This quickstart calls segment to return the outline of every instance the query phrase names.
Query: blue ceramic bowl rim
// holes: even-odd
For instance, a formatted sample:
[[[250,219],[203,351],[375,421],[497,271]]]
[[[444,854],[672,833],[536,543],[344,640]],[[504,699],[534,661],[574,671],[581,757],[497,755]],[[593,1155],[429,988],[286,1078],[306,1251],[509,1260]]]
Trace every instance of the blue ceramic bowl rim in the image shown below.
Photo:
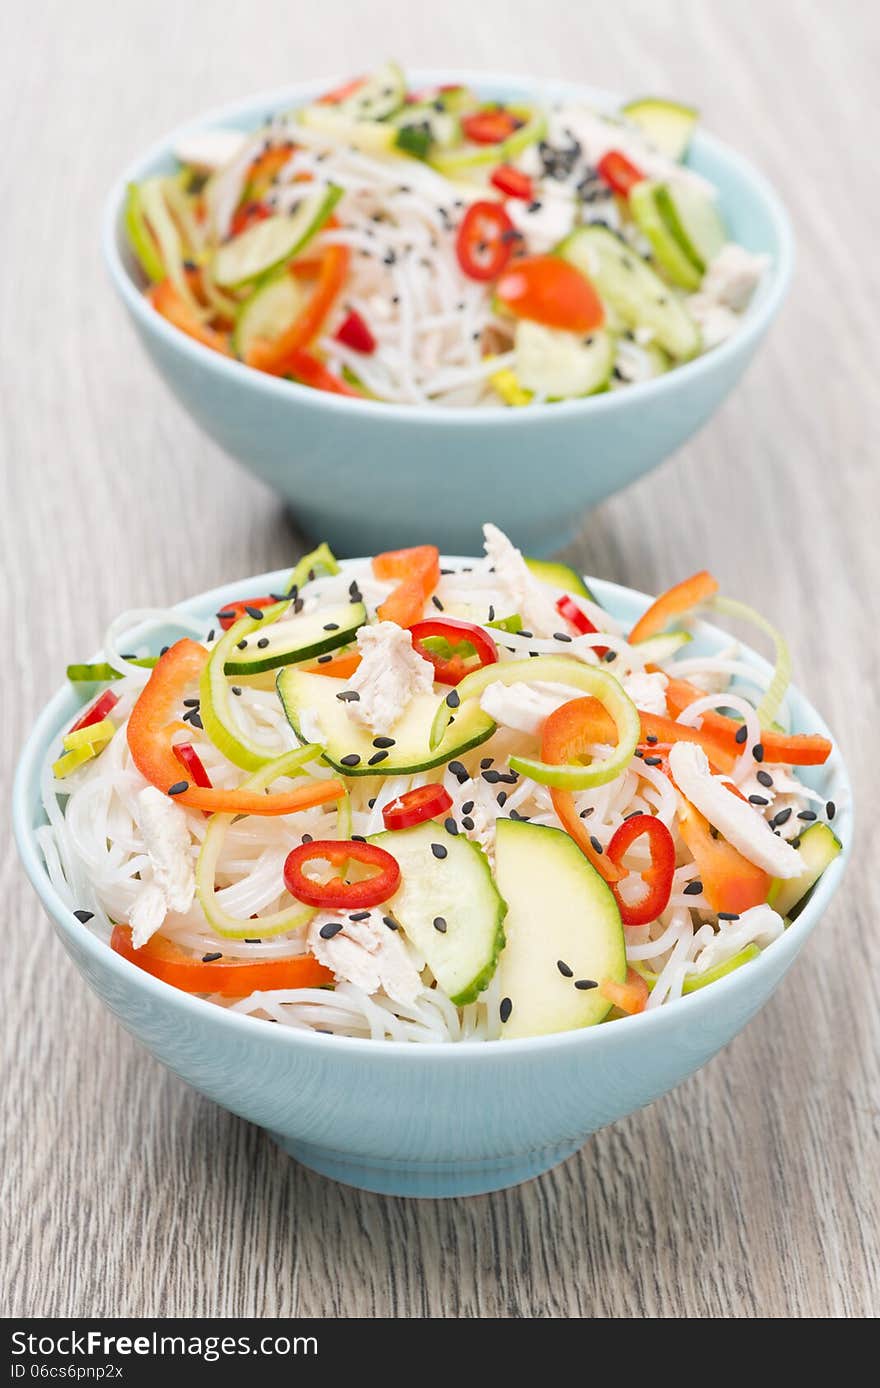
[[[825,912],[840,883],[853,841],[853,799],[849,775],[836,743],[825,768],[834,775],[841,805],[834,825],[843,849],[819,880],[806,907],[784,933],[747,966],[718,980],[710,986],[656,1009],[603,1026],[493,1044],[479,1041],[412,1043],[324,1035],[275,1026],[169,987],[112,951],[107,943],[80,923],[52,885],[36,841],[29,800],[30,788],[38,779],[52,740],[80,707],[70,684],[59,689],[41,712],[21,752],[13,790],[13,828],[19,852],[28,877],[53,921],[102,967],[114,974],[120,984],[144,990],[158,1006],[176,1007],[194,1019],[236,1029],[260,1027],[267,1043],[279,1045],[326,1047],[331,1055],[342,1047],[348,1052],[396,1057],[426,1055],[452,1064],[459,1058],[470,1064],[570,1047],[588,1047],[605,1042],[623,1026],[631,1037],[636,1027],[647,1041],[665,1027],[675,1026],[690,1014],[695,1025],[725,999],[749,991],[759,970],[772,970],[774,953],[793,939],[799,949]],[[231,598],[258,591],[275,591],[286,574],[286,569],[226,584],[174,605],[173,612],[209,614]],[[614,612],[619,598],[625,604],[635,599],[645,608],[651,597],[605,580],[587,579],[600,602]],[[824,719],[798,691],[794,691],[812,730],[832,737]],[[699,622],[694,631],[721,645],[730,638],[711,623]],[[743,645],[743,660],[767,671],[767,662]],[[443,560],[451,565],[471,561],[451,555]],[[343,560],[343,569],[363,560]]]
[[[790,221],[783,203],[765,176],[742,155],[702,129],[696,132],[692,146],[726,162],[741,181],[751,185],[772,221],[777,248],[765,279],[736,332],[717,348],[656,378],[623,390],[516,411],[502,405],[473,408],[433,405],[405,405],[333,395],[261,373],[209,349],[172,326],[151,308],[122,261],[117,240],[128,183],[142,180],[155,164],[165,159],[182,136],[211,127],[248,119],[314,98],[339,84],[339,77],[295,84],[217,107],[177,127],[130,164],[107,197],[102,222],[102,249],[116,290],[145,333],[156,334],[192,360],[194,366],[213,371],[219,379],[246,385],[270,398],[298,401],[333,413],[370,415],[404,425],[432,423],[450,426],[467,421],[479,427],[540,427],[552,408],[552,417],[602,414],[624,410],[628,402],[663,395],[723,367],[730,359],[753,350],[778,310],[788,288],[794,266],[794,240]],[[458,69],[419,69],[410,74],[418,84],[461,82],[506,94],[534,95],[547,100],[581,99],[609,111],[619,109],[623,98],[605,89],[564,82]]]

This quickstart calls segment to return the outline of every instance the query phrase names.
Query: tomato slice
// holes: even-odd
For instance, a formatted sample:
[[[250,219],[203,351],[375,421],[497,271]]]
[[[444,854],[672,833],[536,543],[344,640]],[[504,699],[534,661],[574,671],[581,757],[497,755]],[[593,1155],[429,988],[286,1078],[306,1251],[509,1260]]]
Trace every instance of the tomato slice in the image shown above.
[[[520,258],[500,275],[496,288],[496,295],[506,309],[514,315],[554,328],[576,333],[588,334],[601,327],[605,320],[604,309],[600,298],[590,281],[569,263],[555,256],[547,255]]]
[[[383,821],[387,830],[401,830],[418,824],[446,813],[452,806],[452,798],[449,793],[442,785],[434,783],[412,789],[383,808]]]
[[[467,139],[475,143],[484,144],[492,144],[499,143],[508,138],[521,124],[510,112],[500,109],[479,111],[463,116],[461,122],[462,131]]]
[[[397,890],[401,876],[399,864],[389,853],[377,845],[355,840],[314,840],[292,850],[285,861],[283,873],[287,890],[298,900],[319,908],[343,910],[369,908],[385,901]],[[308,877],[303,870],[306,863],[315,860],[327,861],[334,866],[343,866],[352,861],[379,870],[373,875],[360,881],[346,882],[338,875],[324,883]]]
[[[130,926],[117,924],[111,934],[111,948],[131,963],[164,982],[187,993],[216,994],[226,997],[245,997],[255,991],[271,991],[281,989],[320,987],[334,983],[333,973],[309,954],[302,954],[279,959],[252,961],[222,957],[207,959],[190,955],[160,935],[155,935],[139,949],[132,947]]]
[[[486,201],[478,201],[471,204],[463,218],[456,237],[456,254],[462,270],[468,277],[477,281],[488,281],[498,277],[510,259],[517,234],[513,224],[501,203]]]

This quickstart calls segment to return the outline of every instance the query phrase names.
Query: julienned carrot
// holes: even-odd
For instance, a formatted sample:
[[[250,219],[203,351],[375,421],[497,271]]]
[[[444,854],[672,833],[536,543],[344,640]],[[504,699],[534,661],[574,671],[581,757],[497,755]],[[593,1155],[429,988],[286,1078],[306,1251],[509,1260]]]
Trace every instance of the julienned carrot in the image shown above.
[[[127,739],[134,763],[148,781],[166,794],[175,787],[175,800],[191,808],[235,814],[284,815],[339,799],[346,793],[339,780],[311,780],[291,791],[272,794],[254,791],[197,787],[182,779],[180,765],[172,746],[172,734],[179,726],[178,713],[187,690],[196,685],[208,658],[208,652],[194,641],[184,638],[168,648],[155,666],[130,715],[127,731]]]
[[[631,630],[627,641],[633,643],[645,640],[663,631],[671,621],[684,615],[700,604],[709,600],[718,590],[718,583],[708,571],[701,571],[664,592],[653,602]]]
[[[231,354],[227,336],[203,323],[183,300],[170,279],[166,279],[147,290],[147,296],[157,311],[177,328],[200,343],[227,356]]]
[[[650,995],[650,991],[644,979],[633,969],[629,967],[625,982],[621,984],[611,979],[605,979],[599,985],[599,992],[623,1012],[632,1015],[644,1011]]]
[[[318,334],[347,277],[350,255],[348,247],[332,245],[324,250],[314,288],[305,307],[288,329],[271,342],[257,338],[248,351],[245,358],[248,365],[273,375],[287,375],[291,370],[290,355],[308,347]]]
[[[827,760],[832,750],[831,742],[819,734],[786,734],[762,728],[760,739],[765,761],[796,765],[821,765]],[[737,740],[737,734],[741,733],[743,723],[709,709],[701,715],[701,732],[714,739],[717,746],[734,756],[742,753],[742,745]],[[667,704],[672,714],[676,717],[696,699],[705,697],[705,691],[681,679],[670,679],[666,691]]]

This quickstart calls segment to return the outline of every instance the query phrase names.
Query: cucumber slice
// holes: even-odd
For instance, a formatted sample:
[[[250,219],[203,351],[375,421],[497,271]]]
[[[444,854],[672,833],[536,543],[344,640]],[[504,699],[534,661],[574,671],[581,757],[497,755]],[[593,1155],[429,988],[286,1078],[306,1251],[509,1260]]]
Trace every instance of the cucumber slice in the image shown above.
[[[693,638],[691,633],[681,630],[675,630],[647,638],[643,641],[635,643],[634,647],[643,658],[646,664],[661,663],[672,656],[685,645],[691,642]]]
[[[357,120],[334,106],[316,104],[302,108],[298,114],[299,121],[310,129],[326,135],[334,141],[373,155],[394,154],[397,131],[393,124],[374,121]]]
[[[307,712],[317,716],[323,733],[324,759],[342,776],[413,774],[440,765],[487,740],[495,730],[495,723],[480,709],[477,701],[460,709],[436,747],[430,747],[429,737],[437,708],[437,697],[429,693],[415,695],[390,733],[394,738],[394,745],[386,750],[388,754],[379,761],[373,733],[348,715],[346,702],[336,697],[348,689],[345,681],[286,666],[278,675],[277,688],[287,718],[298,738],[305,743],[307,739],[301,730],[301,716]],[[353,765],[350,757],[358,757]]]
[[[379,68],[349,97],[332,107],[355,121],[383,121],[403,107],[406,91],[405,77],[401,68],[395,62],[388,62]]]
[[[130,247],[144,272],[152,282],[157,283],[165,278],[166,271],[159,248],[146,220],[140,187],[135,183],[129,183],[127,190],[124,212],[124,225]]]
[[[636,225],[651,244],[654,259],[672,283],[687,290],[696,291],[700,286],[701,274],[683,249],[661,214],[656,196],[659,185],[646,179],[634,185],[629,194],[629,206]]]
[[[727,241],[726,231],[714,201],[700,189],[687,185],[675,186],[661,183],[656,186],[655,197],[658,212],[683,251],[702,274]]]
[[[306,297],[300,285],[285,267],[264,280],[241,306],[237,313],[232,339],[233,350],[243,360],[256,339],[274,341],[294,322],[302,310]]]
[[[804,870],[799,877],[791,879],[775,879],[771,882],[767,901],[783,917],[794,919],[804,907],[813,888],[821,875],[842,849],[842,845],[828,825],[823,823],[817,823],[810,826],[801,836],[798,851],[804,862]]]
[[[642,326],[652,329],[658,345],[679,360],[686,360],[697,354],[700,348],[700,334],[696,324],[679,300],[641,257],[620,238],[605,227],[593,225],[576,229],[556,251],[593,281],[601,297],[609,302],[629,326],[634,328]]]
[[[535,577],[550,586],[571,595],[584,597],[598,606],[597,600],[582,577],[571,567],[558,561],[550,561],[526,557],[526,565]]]
[[[523,319],[518,322],[515,335],[515,376],[522,387],[554,399],[582,397],[607,389],[614,363],[614,342],[609,334],[599,330],[586,337],[554,329]]]
[[[496,882],[509,907],[504,929],[508,939],[498,964],[498,980],[503,999],[503,1039],[536,1036],[583,1028],[601,1022],[612,1006],[596,987],[578,989],[577,982],[588,981],[597,985],[606,979],[623,983],[627,968],[624,935],[618,906],[608,886],[567,833],[555,828],[501,818],[497,823],[496,852]]]
[[[452,178],[475,169],[510,161],[518,156],[530,145],[545,138],[547,133],[547,120],[544,112],[528,108],[509,107],[511,114],[523,121],[522,125],[505,140],[493,145],[483,145],[469,142],[456,149],[438,150],[432,153],[428,161],[440,172]]]
[[[735,955],[700,974],[686,974],[682,986],[682,993],[689,994],[698,991],[734,971],[758,956],[762,951],[758,945],[752,943],[747,945]],[[652,991],[656,983],[659,975],[640,962],[634,962],[631,966],[644,980]]]
[[[700,113],[694,108],[660,98],[641,98],[631,102],[621,108],[621,114],[632,124],[636,125],[655,147],[670,158],[680,162],[684,158]]]
[[[462,835],[454,835],[432,820],[412,828],[375,834],[370,840],[391,854],[401,866],[402,885],[382,909],[399,921],[404,932],[424,957],[439,985],[459,1007],[475,1000],[494,975],[505,938],[503,923],[507,907],[494,881],[484,852]],[[438,858],[432,847],[436,845],[446,851]]]
[[[305,195],[294,212],[274,215],[252,225],[238,236],[222,245],[217,252],[213,264],[214,279],[221,287],[234,288],[248,283],[274,269],[292,258],[304,248],[326,222],[342,193],[342,189],[331,185]]]
[[[313,659],[353,640],[359,627],[367,621],[366,607],[361,603],[346,603],[325,608],[318,612],[298,615],[268,627],[264,635],[257,630],[247,640],[246,651],[239,653],[237,649],[224,663],[225,675],[252,675],[297,662]],[[260,641],[268,643],[260,648]]]

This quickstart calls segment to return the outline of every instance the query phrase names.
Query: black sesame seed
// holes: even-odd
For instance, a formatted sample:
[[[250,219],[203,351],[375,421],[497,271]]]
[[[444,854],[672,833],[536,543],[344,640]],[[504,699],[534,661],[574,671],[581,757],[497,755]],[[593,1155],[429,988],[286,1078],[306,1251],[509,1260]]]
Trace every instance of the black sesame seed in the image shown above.
[[[202,956],[202,962],[207,963],[214,962],[222,958],[222,952],[216,950],[215,952],[207,953]]]
[[[270,643],[268,637],[262,637],[257,641],[257,645],[258,649],[264,649],[268,647]]]
[[[502,790],[497,794],[496,799],[497,803],[499,807],[503,807],[508,797],[508,793]]]
[[[182,700],[184,707],[191,708],[198,708],[200,704],[199,698],[186,698]]]
[[[325,653],[317,657],[317,663],[328,663],[332,661],[333,657],[333,653]]]
[[[444,607],[442,602],[436,594],[432,596],[432,603],[438,610],[443,611]]]
[[[501,773],[494,769],[490,769],[482,772],[482,779],[489,784],[496,784],[500,782],[501,778]]]
[[[304,844],[310,843],[314,841],[313,835],[307,832],[304,832],[301,837],[301,842]]]
[[[294,614],[298,614],[303,611],[304,604],[304,600],[298,596],[297,598],[293,600],[292,607]]]
[[[449,708],[455,708],[459,707],[461,702],[460,697],[456,689],[452,689],[446,696],[446,703]]]
[[[345,690],[337,693],[336,697],[339,701],[346,702],[350,702],[359,701],[360,696],[358,692],[353,690]]]
[[[433,854],[438,860],[444,860],[447,856],[448,850],[444,845],[437,843],[431,843],[431,850]]]
[[[703,891],[703,882],[697,879],[694,879],[685,886],[683,890],[683,894],[688,895],[700,895]]]
[[[512,770],[506,773],[499,773],[498,780],[510,784],[516,784],[519,778],[519,773]]]
[[[459,784],[463,784],[470,779],[469,774],[463,764],[459,761],[451,761],[448,765],[449,772],[458,780]]]
[[[320,928],[319,933],[320,937],[327,940],[331,939],[343,929],[342,924],[338,922],[329,922]]]
[[[652,734],[648,734],[646,738],[647,744],[653,746],[658,743],[658,739],[657,735]]]
[[[607,663],[612,663],[616,658],[616,652],[609,650],[604,654],[603,660]]]
[[[512,1001],[508,996],[501,1000],[499,1008],[499,1015],[502,1023],[506,1023],[510,1018],[512,1011]]]
[[[517,634],[522,637],[528,640],[533,638],[534,634],[532,630],[521,629]]]
[[[748,797],[749,803],[759,806],[767,806],[770,802],[767,798],[759,794],[753,794]]]
[[[735,739],[736,743],[741,745],[747,740],[748,732],[746,725],[742,725],[737,730],[735,734]]]
[[[602,843],[595,835],[590,835],[590,841],[591,845],[597,854],[602,854],[604,851]]]
[[[797,818],[803,821],[812,821],[816,820],[817,816],[816,812],[809,810],[804,810],[806,811],[799,812]]]
[[[262,939],[258,937],[253,937],[251,938],[245,938],[244,943],[253,944],[262,944]]]
[[[248,644],[247,639],[243,639],[237,643],[237,647],[240,651],[246,649]]]
[[[464,814],[470,814],[474,807],[474,800],[468,800],[467,802],[463,803],[461,809]]]
[[[448,833],[454,836],[458,834],[458,826],[454,818],[448,816],[444,821],[444,826]]]
[[[349,919],[354,922],[362,921],[369,918],[370,913],[369,910],[363,910],[349,915]]]
[[[216,613],[217,619],[221,621],[233,619],[236,615],[234,611],[229,609],[224,609]]]
[[[557,960],[557,969],[563,977],[569,978],[573,977],[573,970],[565,961],[561,960]]]
[[[495,610],[494,605],[490,605],[488,611],[487,620],[491,622],[495,620]]]
[[[752,749],[753,758],[759,763],[763,761],[764,757],[764,746],[760,743],[756,743]]]
[[[231,693],[236,696],[241,696],[242,692],[242,687],[238,686],[231,686]]]
[[[94,913],[83,909],[78,909],[73,912],[76,919],[82,924],[86,924],[94,918]]]
[[[164,645],[160,650],[160,657],[166,654],[170,648],[168,645]]]
[[[829,821],[835,817],[836,811],[836,806],[833,800],[826,801],[826,815]]]
[[[575,981],[574,986],[577,989],[582,991],[589,990],[596,988],[598,985],[597,981],[588,979],[580,979]]]
[[[511,809],[509,815],[509,819],[519,822],[529,822],[529,816],[521,814],[514,809]]]
[[[368,760],[368,765],[371,766],[377,765],[389,757],[389,753],[387,750],[382,749],[375,752]]]
[[[569,634],[562,632],[557,632],[553,634],[553,638],[560,642],[569,643],[574,639]]]
[[[773,786],[773,778],[766,770],[759,770],[757,773],[756,778],[760,784],[768,788]]]
[[[718,912],[716,917],[720,920],[733,921],[740,919],[739,913],[727,912]]]
[[[789,840],[790,846],[795,849],[799,848],[801,843],[801,839],[800,835],[799,835]]]
[[[357,581],[353,581],[349,586],[349,595],[353,603],[354,602],[361,602],[362,596]]]
[[[778,812],[774,817],[772,823],[774,827],[780,827],[789,821],[792,814],[792,807],[790,806]]]
[[[382,919],[387,928],[393,931],[396,931],[400,929],[398,922],[393,917],[385,915]]]
[[[326,631],[335,631],[340,629],[339,624],[331,622],[324,625],[323,629]]]
[[[206,640],[207,644],[211,644],[214,640],[215,634],[214,627],[208,633]]]
[[[389,748],[395,745],[395,739],[387,736],[378,736],[373,739],[373,746],[377,748]]]
[[[192,711],[185,715],[185,719],[189,722],[191,726],[203,731],[203,722],[200,714],[196,711]]]
[[[352,753],[353,754],[348,754],[340,759],[340,764],[344,766],[353,767],[359,764],[361,759],[358,754]]]
[[[462,820],[462,826],[468,831],[472,831],[474,828],[474,820],[469,816],[464,816]]]
[[[634,751],[633,755],[638,758],[643,759],[645,754],[642,748],[637,747]]]
[[[244,610],[253,620],[260,621],[264,619],[264,614],[262,610],[254,606],[249,605],[245,605]]]
[[[580,816],[583,820],[589,817],[595,812],[595,806],[589,806],[580,812]]]
[[[644,757],[644,764],[647,766],[658,766],[662,764],[662,757],[654,755],[655,756],[650,756]]]
[[[445,934],[447,931],[447,921],[441,916],[436,916],[433,920],[434,929],[441,933]]]
[[[175,796],[186,792],[189,788],[189,782],[185,780],[181,780],[169,787],[167,793],[168,795]]]

